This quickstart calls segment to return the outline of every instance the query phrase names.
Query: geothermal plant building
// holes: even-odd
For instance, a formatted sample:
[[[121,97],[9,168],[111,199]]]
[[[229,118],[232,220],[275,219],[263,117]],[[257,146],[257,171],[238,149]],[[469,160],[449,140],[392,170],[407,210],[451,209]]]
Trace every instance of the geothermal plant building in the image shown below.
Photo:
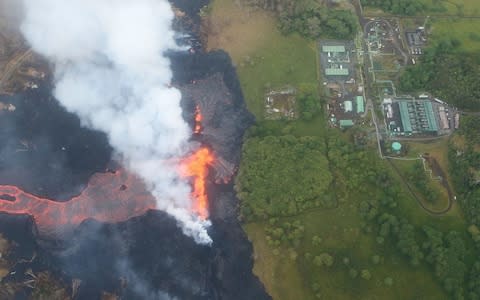
[[[441,113],[446,108],[429,99],[395,98],[396,99],[386,98],[383,102],[384,113],[387,127],[392,135],[436,135],[441,134],[441,130],[447,130],[451,127],[442,123]]]

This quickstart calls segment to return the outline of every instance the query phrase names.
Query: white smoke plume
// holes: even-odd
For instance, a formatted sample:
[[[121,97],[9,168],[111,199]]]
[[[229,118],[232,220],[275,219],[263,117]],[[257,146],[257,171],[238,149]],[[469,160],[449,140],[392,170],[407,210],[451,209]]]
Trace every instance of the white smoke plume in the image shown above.
[[[168,86],[172,78],[169,59],[165,56],[165,52],[172,49],[178,49],[171,26],[174,15],[168,0],[24,0],[25,18],[22,27],[22,32],[33,48],[51,60],[55,65],[55,96],[66,109],[77,114],[84,125],[107,133],[109,141],[127,168],[139,174],[150,188],[158,203],[158,208],[176,217],[185,233],[191,236],[199,243],[211,243],[206,230],[210,223],[190,214],[190,187],[184,180],[180,179],[171,158],[184,155],[189,148],[188,141],[190,130],[182,118],[180,103],[181,95],[179,91]]]

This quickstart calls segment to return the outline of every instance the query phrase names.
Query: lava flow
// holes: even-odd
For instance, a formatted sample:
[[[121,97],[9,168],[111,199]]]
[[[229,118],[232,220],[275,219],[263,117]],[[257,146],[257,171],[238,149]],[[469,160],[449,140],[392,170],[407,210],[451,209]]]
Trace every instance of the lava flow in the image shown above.
[[[12,214],[30,214],[34,219],[40,234],[44,236],[49,236],[56,233],[61,233],[74,228],[86,219],[91,218],[104,222],[114,223],[124,221],[130,218],[144,214],[148,209],[155,209],[156,203],[154,198],[146,188],[142,180],[126,171],[122,170],[114,173],[97,173],[92,176],[87,186],[79,196],[74,197],[66,202],[56,202],[49,199],[38,197],[23,191],[17,187],[5,185],[0,186],[0,211]]]
[[[212,164],[214,160],[214,156],[208,148],[202,147],[181,162],[180,174],[184,177],[191,177],[193,181],[192,201],[193,199],[193,210],[198,214],[200,218],[205,219],[208,217],[208,199],[206,191],[206,181],[208,174],[208,166]],[[199,134],[202,129],[201,123],[203,119],[199,106],[196,106],[195,115],[194,133]]]
[[[199,106],[196,106],[195,115],[195,119],[194,132],[195,134],[199,134],[201,132],[202,128],[201,121],[202,123],[203,118],[201,113],[200,110]]]
[[[0,212],[12,214],[28,214],[34,218],[39,233],[44,236],[49,236],[62,233],[72,229],[85,220],[91,218],[102,222],[113,223],[125,221],[133,217],[143,215],[146,211],[156,208],[156,201],[140,178],[124,170],[113,172],[94,174],[81,194],[65,202],[58,202],[28,193],[15,186],[5,185],[0,185]],[[191,196],[193,212],[203,219],[208,218],[208,201],[206,191],[206,180],[208,173],[208,167],[214,160],[214,156],[208,148],[202,147],[180,162],[180,175],[192,180],[193,191]],[[196,112],[194,133],[200,133],[202,117],[197,106]]]
[[[192,197],[194,202],[193,209],[202,219],[206,219],[208,216],[208,199],[206,191],[206,179],[208,175],[208,166],[212,164],[215,158],[208,148],[200,148],[189,157],[183,160],[182,163],[181,174],[186,177],[191,177],[193,180],[193,188]]]

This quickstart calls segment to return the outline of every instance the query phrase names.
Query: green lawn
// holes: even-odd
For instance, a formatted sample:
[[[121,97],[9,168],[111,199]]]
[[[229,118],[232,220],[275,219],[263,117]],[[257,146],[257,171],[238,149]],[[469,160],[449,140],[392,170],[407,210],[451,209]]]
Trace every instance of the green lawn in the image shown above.
[[[319,210],[304,214],[297,218],[305,224],[305,236],[300,247],[299,257],[295,262],[290,258],[287,250],[283,249],[280,255],[276,256],[272,254],[272,249],[265,242],[265,235],[262,224],[258,223],[247,224],[245,228],[255,247],[255,272],[269,289],[274,299],[284,300],[297,299],[317,299],[311,287],[316,282],[320,287],[321,299],[440,299],[446,299],[442,289],[434,279],[432,273],[424,266],[414,268],[389,245],[378,245],[371,234],[365,234],[360,229],[361,220],[357,212],[356,203],[360,199],[355,199],[342,204],[337,209],[329,210]],[[326,251],[334,257],[334,264],[330,267],[319,267],[304,259],[305,252],[315,255]],[[352,267],[359,272],[364,269],[368,269],[373,276],[369,281],[359,277],[351,278],[348,272]],[[320,245],[314,246],[311,242],[313,236],[318,236],[323,239]],[[382,258],[380,263],[376,265],[372,262],[373,255],[378,255]],[[387,286],[383,283],[386,277],[393,278],[393,286]],[[345,258],[349,260],[348,264],[343,263]]]
[[[241,1],[227,0],[214,0],[211,5],[209,15],[204,17],[205,29],[208,33],[207,44],[207,49],[213,49],[220,48],[226,50],[231,56],[236,66],[248,108],[260,121],[264,118],[265,93],[272,89],[282,88],[288,85],[295,87],[302,83],[311,84],[317,84],[317,73],[316,46],[313,41],[308,41],[295,34],[287,36],[282,35],[276,27],[276,20],[274,16],[261,10],[252,10]]]
[[[476,0],[442,0],[439,7],[439,0],[418,0],[425,4],[428,10],[423,15],[451,15],[476,16],[480,16],[480,2]],[[363,6],[365,16],[388,16],[389,14],[384,12],[380,9],[373,7]]]
[[[416,195],[425,206],[433,211],[441,211],[447,207],[449,202],[447,190],[441,185],[439,181],[431,179],[430,175],[426,172],[423,174],[428,181],[428,186],[435,191],[437,191],[439,197],[438,197],[436,201],[432,203],[428,201],[422,193],[415,185],[415,183],[408,180],[408,175],[411,171],[415,164],[420,161],[404,161],[396,160],[392,162],[398,169],[403,177],[408,183]],[[420,206],[417,207],[420,208]]]
[[[288,85],[296,87],[302,83],[316,83],[317,74],[316,67],[316,53],[315,44],[295,35],[285,37],[275,30],[265,37],[265,46],[257,50],[255,54],[251,56],[251,63],[245,63],[238,66],[237,70],[248,108],[259,119],[263,119],[264,103],[265,94],[268,90],[273,89],[282,88]]]
[[[250,223],[243,226],[250,240],[254,246],[254,272],[260,279],[273,299],[311,299],[306,295],[307,290],[303,284],[302,275],[299,271],[296,262],[286,258],[286,250],[277,256],[272,254],[272,249],[266,244],[265,223]]]
[[[465,16],[479,16],[480,14],[480,2],[476,0],[447,0],[444,2],[444,6],[448,9],[448,13],[452,13],[456,14],[458,13],[462,13],[462,11]]]
[[[446,294],[427,265],[423,263],[413,268],[406,257],[398,252],[395,242],[388,239],[380,245],[375,238],[378,233],[365,231],[364,221],[359,212],[360,201],[375,202],[382,198],[383,191],[375,186],[360,186],[359,190],[349,191],[334,188],[350,180],[360,181],[365,175],[354,160],[343,170],[329,169],[337,182],[330,187],[328,193],[336,194],[340,202],[338,207],[328,209],[320,207],[310,209],[291,217],[278,217],[280,223],[299,221],[305,228],[300,242],[294,246],[284,242],[279,246],[271,246],[267,240],[268,222],[256,221],[244,224],[244,228],[254,247],[254,272],[261,280],[274,300],[357,299],[447,299]],[[251,22],[260,22],[259,17],[269,26],[259,26],[258,33],[241,42],[221,44],[242,31],[251,32],[240,19],[225,23],[230,28],[217,36],[213,47],[220,47],[228,50],[235,63],[248,108],[257,118],[257,126],[267,135],[316,136],[327,140],[330,134],[346,135],[328,130],[324,114],[317,115],[310,121],[264,121],[264,99],[266,91],[283,88],[288,85],[297,87],[301,84],[317,84],[318,72],[315,44],[296,35],[284,36],[272,25],[273,19],[271,15],[255,12],[249,16]],[[405,217],[418,228],[425,225],[446,231],[454,229],[464,233],[466,226],[457,206],[446,216],[438,217],[427,214],[399,183],[402,188],[395,211],[400,216]],[[436,148],[440,145],[421,145],[411,144],[410,149],[411,153],[428,152],[436,157],[442,167],[446,165],[446,156]],[[231,0],[215,0],[212,14],[219,9],[228,9],[231,19],[242,14]],[[315,256],[328,252],[335,260],[330,267],[314,265],[308,254]],[[352,278],[348,272],[352,268],[358,271],[368,269],[372,276],[369,281],[360,277]],[[363,162],[358,161],[358,165],[365,162],[374,164],[378,163],[376,154],[369,158],[362,158]],[[317,245],[311,244],[315,235],[323,240]],[[434,22],[435,35],[444,30]],[[376,254],[381,258],[377,265],[371,260]],[[389,287],[384,278],[390,278],[394,281]],[[367,156],[377,149],[375,144],[368,152]],[[314,291],[313,285],[318,285],[319,289]],[[329,149],[335,153],[340,149]],[[443,147],[446,141],[441,141]]]
[[[450,212],[442,216],[432,216],[423,210],[416,201],[410,194],[397,173],[396,173],[385,160],[386,167],[390,169],[391,176],[397,180],[402,187],[405,195],[399,203],[398,209],[402,211],[402,214],[409,217],[412,223],[418,226],[428,225],[446,231],[450,230],[465,231],[466,225],[462,212],[457,203],[454,204]],[[408,163],[402,162],[395,162],[401,171],[408,168]]]
[[[433,31],[431,39],[436,40],[447,38],[453,38],[458,40],[461,42],[461,46],[464,50],[473,52],[480,51],[480,34],[478,29],[480,28],[480,19],[470,19],[448,18],[440,18],[436,19],[432,18],[433,19],[433,23],[432,27]]]

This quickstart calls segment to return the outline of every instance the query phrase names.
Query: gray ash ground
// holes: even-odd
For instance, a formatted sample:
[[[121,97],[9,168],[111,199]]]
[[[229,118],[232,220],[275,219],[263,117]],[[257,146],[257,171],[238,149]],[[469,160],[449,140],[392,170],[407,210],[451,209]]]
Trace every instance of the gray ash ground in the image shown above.
[[[243,134],[253,121],[251,114],[246,110],[236,73],[227,54],[220,51],[205,54],[197,49],[195,53],[171,54],[175,80],[173,84],[183,91],[182,105],[185,119],[192,122],[195,106],[199,106],[204,114],[203,131],[192,138],[212,148],[218,160],[211,173],[208,188],[212,226],[209,232],[214,241],[212,246],[200,246],[181,232],[173,218],[160,211],[151,211],[144,215],[122,223],[104,224],[91,220],[82,223],[73,235],[60,240],[44,239],[36,234],[34,222],[29,217],[0,215],[0,231],[18,244],[13,256],[29,259],[36,253],[35,260],[16,265],[13,273],[4,281],[22,281],[25,270],[31,268],[35,271],[50,270],[68,286],[74,278],[82,281],[75,299],[99,299],[103,291],[113,292],[123,299],[270,299],[259,280],[252,273],[252,247],[238,221],[238,200],[235,196],[230,179],[239,163]],[[0,184],[15,184],[32,193],[55,199],[63,199],[79,192],[92,174],[110,167],[111,150],[104,135],[81,127],[77,117],[64,111],[48,94],[49,87],[40,90],[2,100],[16,103],[17,110],[5,119],[5,129],[0,130],[2,162],[0,158]],[[21,159],[8,161],[17,154],[18,140],[34,139],[35,151],[27,151]],[[175,4],[189,15],[194,16],[201,6],[201,2],[177,0]],[[194,27],[199,21],[193,17],[186,23]],[[17,295],[27,297],[29,290],[25,288]]]

